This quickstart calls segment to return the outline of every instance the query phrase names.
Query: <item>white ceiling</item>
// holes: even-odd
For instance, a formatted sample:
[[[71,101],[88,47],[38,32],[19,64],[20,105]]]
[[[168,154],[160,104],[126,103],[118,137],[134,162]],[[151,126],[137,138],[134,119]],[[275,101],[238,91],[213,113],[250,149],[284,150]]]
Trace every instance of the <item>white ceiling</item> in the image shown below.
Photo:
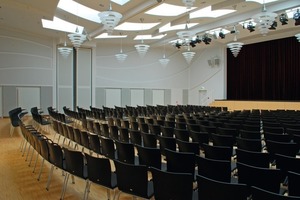
[[[0,0],[0,27],[7,28],[18,31],[23,31],[44,37],[50,37],[55,39],[58,43],[64,40],[66,33],[49,29],[43,29],[41,19],[53,20],[54,15],[72,23],[77,23],[85,28],[91,40],[84,43],[85,46],[94,46],[97,42],[106,43],[120,43],[120,39],[95,39],[95,37],[101,33],[105,32],[101,24],[82,19],[75,16],[60,9],[57,9],[58,0]],[[190,20],[190,23],[196,22],[200,24],[188,30],[201,36],[207,31],[219,27],[230,29],[231,31],[234,24],[239,32],[237,36],[238,40],[246,44],[263,41],[293,36],[297,33],[300,33],[300,26],[295,26],[295,20],[290,18],[287,25],[282,26],[277,18],[278,25],[277,29],[268,33],[267,36],[262,36],[258,30],[250,32],[237,23],[241,21],[247,20],[262,10],[262,4],[254,2],[245,2],[245,0],[196,0],[194,6],[198,9],[211,5],[213,9],[236,9],[236,12],[217,18],[199,18]],[[171,22],[186,23],[186,13],[176,17],[165,17],[149,15],[145,14],[145,12],[163,2],[176,5],[184,5],[181,0],[166,0],[162,1],[156,0],[132,0],[122,6],[112,3],[113,10],[121,13],[123,16],[120,23],[125,22],[140,22],[143,17],[144,23],[153,22],[161,22],[159,25],[147,31],[137,32],[130,32],[122,31],[122,34],[129,36],[123,40],[124,45],[132,45],[138,43],[132,39],[138,34],[152,34],[161,26]],[[266,4],[267,11],[279,14],[283,13],[287,9],[294,8],[300,6],[300,0],[280,0],[276,2]],[[108,10],[110,1],[108,0],[75,0],[79,3],[99,11],[104,11]],[[145,41],[145,43],[152,45],[159,45],[177,38],[176,31],[169,31],[164,39],[158,40]],[[210,46],[219,45],[223,45],[233,41],[234,34],[227,34],[225,39],[218,38],[212,40]],[[196,48],[205,48],[209,45],[203,43],[196,45]],[[117,30],[113,34],[121,34]]]

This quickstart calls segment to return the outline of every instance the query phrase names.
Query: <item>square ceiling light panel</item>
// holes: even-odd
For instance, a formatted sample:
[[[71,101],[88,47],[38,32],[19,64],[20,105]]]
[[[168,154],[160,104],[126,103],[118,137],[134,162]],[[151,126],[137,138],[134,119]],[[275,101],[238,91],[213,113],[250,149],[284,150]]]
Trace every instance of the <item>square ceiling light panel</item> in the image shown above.
[[[164,3],[163,3],[144,13],[151,15],[162,16],[178,16],[184,13],[187,13],[192,10],[196,8],[197,7],[192,7],[191,9],[187,9],[185,6],[181,6]]]
[[[101,21],[98,15],[100,12],[91,8],[87,7],[72,0],[60,0],[58,4],[58,8],[59,8],[74,15],[85,19],[91,21],[98,23],[101,23]]]

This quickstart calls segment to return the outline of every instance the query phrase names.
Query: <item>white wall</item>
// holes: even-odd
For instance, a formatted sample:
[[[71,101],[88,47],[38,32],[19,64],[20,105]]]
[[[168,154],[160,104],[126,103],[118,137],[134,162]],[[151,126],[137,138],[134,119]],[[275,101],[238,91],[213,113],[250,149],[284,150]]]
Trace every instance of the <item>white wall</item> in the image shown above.
[[[38,87],[41,91],[39,94],[38,100],[43,99],[47,100],[45,104],[38,103],[37,107],[42,106],[41,109],[46,110],[49,103],[52,104],[53,94],[44,91],[52,91],[53,81],[55,77],[54,70],[55,56],[53,56],[53,40],[45,37],[34,35],[3,27],[1,27],[0,32],[0,86],[2,86],[2,96],[1,98],[2,110],[0,115],[8,116],[8,111],[20,105],[28,105],[28,103],[18,101],[18,88],[25,87],[30,90]]]
[[[32,86],[30,85],[48,86],[52,85],[53,75],[53,62],[52,45],[52,41],[44,38],[40,38],[33,36],[29,35],[25,35],[19,32],[2,29],[0,31],[0,85],[13,85]]]
[[[95,79],[95,87],[109,87],[136,88],[163,89],[171,89],[171,104],[182,104],[183,95],[181,90],[188,89],[189,91],[189,104],[193,104],[198,105],[200,101],[199,98],[199,89],[204,86],[207,90],[205,104],[207,105],[215,99],[224,99],[225,77],[224,73],[225,57],[225,48],[221,46],[215,48],[191,49],[197,53],[189,66],[181,54],[183,49],[179,50],[175,48],[166,48],[166,55],[171,61],[165,68],[161,66],[158,60],[162,55],[161,49],[158,47],[151,48],[144,58],[140,58],[134,48],[129,46],[123,47],[124,53],[128,54],[127,60],[123,63],[119,63],[115,58],[113,54],[118,53],[118,46],[103,46],[99,42],[96,49],[96,67],[95,71],[96,75]],[[219,66],[212,67],[208,65],[208,59],[214,57],[217,56],[220,60]]]
[[[161,49],[153,47],[149,51],[144,58],[140,58],[133,47],[123,47],[124,53],[128,54],[127,60],[123,63],[119,63],[114,56],[119,51],[117,46],[102,46],[100,42],[97,46],[96,59],[96,67],[95,71],[96,77],[96,86],[107,87],[111,87],[136,88],[165,89],[178,88],[187,89],[188,85],[187,81],[188,75],[188,70],[185,61],[181,59],[181,55],[178,56],[179,52],[175,49],[173,49],[169,52],[171,61],[166,68],[162,67],[158,61],[161,56]]]
[[[188,65],[182,55],[183,49],[179,50],[175,48],[171,47],[166,48],[166,56],[170,59],[170,63],[165,67],[161,66],[158,60],[162,57],[162,47],[157,47],[151,46],[149,51],[144,58],[140,58],[133,46],[123,46],[123,51],[128,54],[128,58],[124,63],[120,63],[115,59],[114,55],[119,52],[119,45],[106,46],[99,41],[88,56],[92,55],[92,60],[87,65],[93,65],[85,74],[85,78],[80,80],[79,93],[88,98],[86,102],[82,98],[78,99],[86,108],[88,106],[88,102],[92,101],[92,104],[98,100],[92,97],[94,91],[105,91],[105,89],[129,89],[127,96],[132,105],[136,103],[134,99],[130,96],[130,91],[139,89],[148,91],[147,96],[152,100],[144,99],[143,102],[158,102],[152,97],[156,90],[163,90],[167,91],[164,102],[168,104],[183,104],[184,95],[183,90],[189,90],[188,104],[200,104],[200,99],[199,88],[205,87],[208,100],[203,103],[207,104],[214,99],[225,99],[225,72],[224,67],[226,63],[225,56],[226,49],[222,46],[218,47],[201,49],[193,48],[196,54],[191,64]],[[54,87],[53,94],[48,96],[58,102],[54,102],[59,110],[62,106],[73,107],[72,94],[72,56],[66,60],[60,57],[56,52],[56,42],[50,39],[22,33],[12,30],[6,30],[0,29],[0,86],[28,86],[26,87],[47,86]],[[210,67],[207,62],[208,59],[217,55],[220,59],[220,66]],[[103,101],[109,104],[109,99],[104,98],[101,102]],[[112,101],[122,103],[122,99]],[[56,68],[57,65],[65,66],[60,68]],[[85,70],[83,66],[79,71]],[[91,78],[88,74],[92,73]],[[140,98],[137,102],[141,103]],[[105,97],[105,93],[101,97]],[[119,98],[123,98],[121,94]]]
[[[189,104],[196,105],[202,104],[203,105],[209,105],[215,99],[225,99],[225,92],[226,83],[225,70],[224,70],[226,63],[226,57],[225,55],[226,49],[221,46],[217,48],[207,48],[197,52],[196,58],[190,67],[189,82]],[[208,66],[208,60],[216,56],[219,58],[220,62],[219,66]],[[204,99],[198,99],[202,97]]]

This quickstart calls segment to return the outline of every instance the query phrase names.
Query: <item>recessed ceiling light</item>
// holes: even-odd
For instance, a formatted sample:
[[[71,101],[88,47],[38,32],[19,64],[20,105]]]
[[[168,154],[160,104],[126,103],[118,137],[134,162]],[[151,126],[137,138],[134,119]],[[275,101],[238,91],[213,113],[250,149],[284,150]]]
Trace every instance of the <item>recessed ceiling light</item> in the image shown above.
[[[272,2],[279,1],[277,0],[245,0],[249,2],[250,1],[256,2],[262,4],[266,4]]]
[[[128,36],[126,35],[110,35],[107,33],[103,33],[95,37],[97,39],[105,39],[120,38],[125,38]]]
[[[160,23],[135,23],[129,22],[125,22],[121,24],[114,28],[116,30],[133,31],[137,31],[148,30],[154,27]]]
[[[110,0],[113,2],[118,4],[122,6],[131,0]]]
[[[193,7],[190,9],[188,9],[184,6],[173,5],[171,4],[163,3],[144,13],[151,15],[164,16],[178,16],[184,13],[192,10],[196,8],[197,7]]]
[[[76,2],[72,0],[60,0],[57,7],[76,16],[98,23],[101,23],[99,16],[98,18],[99,11],[92,9]]]
[[[68,22],[63,20],[59,18],[54,16],[53,20],[50,20],[42,19],[42,24],[43,28],[46,28],[60,31],[72,33],[76,33],[76,29],[78,29],[79,32],[77,33],[82,33],[84,28],[84,27]]]
[[[213,10],[212,12],[211,6],[209,6],[204,8],[191,13],[190,14],[190,18],[193,19],[193,18],[208,17],[215,18],[229,14],[236,11],[237,10],[227,9],[223,9]]]
[[[133,39],[136,40],[149,40],[160,39],[164,37],[166,35],[163,34],[161,35],[156,36],[148,35],[138,35]]]
[[[195,23],[181,24],[173,26],[171,26],[171,23],[169,23],[165,25],[160,28],[159,27],[159,32],[161,33],[170,31],[174,30],[178,30],[185,29],[187,24],[188,28],[190,28],[198,24],[199,23]]]

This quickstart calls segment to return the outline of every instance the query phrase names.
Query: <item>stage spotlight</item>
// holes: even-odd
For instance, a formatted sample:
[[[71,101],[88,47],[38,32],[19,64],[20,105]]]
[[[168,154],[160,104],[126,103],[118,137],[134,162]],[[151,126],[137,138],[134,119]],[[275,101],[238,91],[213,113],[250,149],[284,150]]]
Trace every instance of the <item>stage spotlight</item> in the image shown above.
[[[201,38],[197,35],[196,39],[195,40],[196,43],[201,43]]]
[[[247,29],[251,32],[255,31],[255,26],[253,26],[252,22],[249,22],[247,26]]]
[[[207,45],[210,44],[210,43],[212,40],[206,33],[203,37],[202,41]]]
[[[196,47],[196,42],[194,41],[192,41],[188,44],[192,47]]]
[[[276,30],[277,24],[277,22],[275,20],[269,29],[270,30]]]
[[[294,12],[293,18],[295,21],[295,26],[296,26],[300,25],[300,13],[298,8],[295,14]]]
[[[289,23],[287,23],[288,21],[288,15],[287,17],[286,13],[282,13],[279,18],[280,21],[282,25],[285,25]]]
[[[232,29],[230,33],[233,34],[237,32],[236,27],[234,25],[233,30]]]
[[[180,49],[182,45],[177,41],[175,45],[176,48],[179,49]]]
[[[222,30],[219,32],[219,37],[222,39],[226,38],[225,37],[225,35]]]

